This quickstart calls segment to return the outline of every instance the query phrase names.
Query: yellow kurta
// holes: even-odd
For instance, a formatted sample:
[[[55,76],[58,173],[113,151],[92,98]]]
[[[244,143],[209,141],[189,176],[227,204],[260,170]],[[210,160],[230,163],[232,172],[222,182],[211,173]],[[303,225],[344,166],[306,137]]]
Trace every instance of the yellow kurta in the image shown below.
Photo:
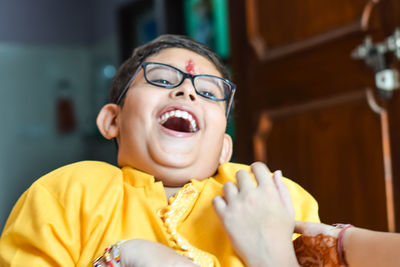
[[[102,162],[86,161],[62,167],[44,176],[38,180],[21,196],[10,215],[0,239],[0,266],[90,266],[93,259],[101,255],[105,247],[122,239],[146,239],[164,244],[204,265],[212,264],[216,266],[244,266],[234,251],[212,205],[212,199],[217,195],[222,195],[222,185],[229,181],[235,181],[235,173],[240,169],[250,170],[249,166],[239,164],[227,163],[220,166],[216,176],[201,181],[191,180],[168,204],[162,182],[155,182],[154,177],[129,167],[119,168]],[[319,222],[317,202],[307,192],[294,182],[285,179],[293,200],[297,220]]]

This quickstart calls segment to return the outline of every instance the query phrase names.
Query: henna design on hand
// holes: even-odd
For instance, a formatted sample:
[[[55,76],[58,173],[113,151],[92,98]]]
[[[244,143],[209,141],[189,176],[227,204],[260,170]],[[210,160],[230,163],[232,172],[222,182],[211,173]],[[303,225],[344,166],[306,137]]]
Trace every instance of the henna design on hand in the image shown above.
[[[319,234],[315,236],[307,236],[303,235],[298,238],[293,242],[297,259],[301,266],[312,267],[322,266],[327,267],[346,267],[340,263],[339,257],[337,249],[337,238],[329,235]]]

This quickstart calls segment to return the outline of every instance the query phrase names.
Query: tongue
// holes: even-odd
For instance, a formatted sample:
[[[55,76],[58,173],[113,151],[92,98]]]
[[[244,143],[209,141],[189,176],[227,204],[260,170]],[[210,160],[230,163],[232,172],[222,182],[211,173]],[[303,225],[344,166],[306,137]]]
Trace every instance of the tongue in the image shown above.
[[[165,127],[171,130],[177,131],[180,132],[191,132],[190,127],[190,122],[187,120],[182,118],[172,117],[173,118],[169,118],[163,125]]]

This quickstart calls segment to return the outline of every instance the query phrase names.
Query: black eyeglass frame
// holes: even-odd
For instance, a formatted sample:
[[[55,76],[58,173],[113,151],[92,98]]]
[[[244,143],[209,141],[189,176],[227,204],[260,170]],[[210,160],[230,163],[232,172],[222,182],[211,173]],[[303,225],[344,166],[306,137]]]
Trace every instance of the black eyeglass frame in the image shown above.
[[[205,98],[210,99],[216,101],[228,101],[226,112],[226,118],[228,119],[230,111],[233,101],[236,89],[236,85],[227,79],[217,76],[204,74],[194,75],[187,73],[173,66],[161,63],[153,62],[143,62],[131,77],[127,84],[117,99],[116,104],[119,105],[123,98],[126,94],[131,84],[141,69],[143,68],[144,73],[144,77],[147,83],[158,87],[171,89],[175,88],[179,86],[183,83],[185,79],[189,78],[191,81],[194,89],[197,94]],[[229,84],[230,88],[230,95],[226,96],[225,98],[221,99],[211,96],[206,96],[197,91],[195,86],[194,81],[196,77],[210,77],[219,79]],[[183,76],[181,80],[178,84],[174,85],[165,85],[154,83],[148,80],[146,74],[146,66],[151,64],[160,65],[172,68],[182,74]]]

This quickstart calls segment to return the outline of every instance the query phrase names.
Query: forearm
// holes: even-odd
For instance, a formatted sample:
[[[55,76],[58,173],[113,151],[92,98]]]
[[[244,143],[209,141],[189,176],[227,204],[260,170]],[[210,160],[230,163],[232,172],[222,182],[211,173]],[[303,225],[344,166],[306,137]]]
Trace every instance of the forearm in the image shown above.
[[[272,254],[277,256],[276,257],[276,265],[271,265],[271,266],[292,267],[298,267],[300,266],[297,260],[294,249],[291,239],[290,237],[288,240],[279,244],[275,244],[272,249]]]
[[[252,261],[249,261],[248,266],[255,267],[265,266],[266,267],[272,266],[289,267],[298,267],[299,265],[296,258],[293,246],[291,240],[287,240],[286,242],[279,242],[275,244],[271,247],[267,248],[263,254],[258,257],[254,257]]]
[[[400,234],[379,232],[362,229],[360,228],[353,227],[346,230],[344,237],[344,248],[346,261],[350,267],[355,267],[384,266],[389,267],[400,266],[400,255],[398,254],[400,246]]]
[[[234,245],[236,251],[247,267],[266,267],[273,266],[290,267],[299,266],[296,258],[294,249],[290,237],[287,238],[283,236],[274,237],[273,234],[269,234],[268,237],[264,237],[262,234],[254,236],[254,238],[259,239],[254,241],[257,245],[255,246],[247,246],[242,244],[238,245]],[[274,240],[279,240],[279,242],[270,242]]]

